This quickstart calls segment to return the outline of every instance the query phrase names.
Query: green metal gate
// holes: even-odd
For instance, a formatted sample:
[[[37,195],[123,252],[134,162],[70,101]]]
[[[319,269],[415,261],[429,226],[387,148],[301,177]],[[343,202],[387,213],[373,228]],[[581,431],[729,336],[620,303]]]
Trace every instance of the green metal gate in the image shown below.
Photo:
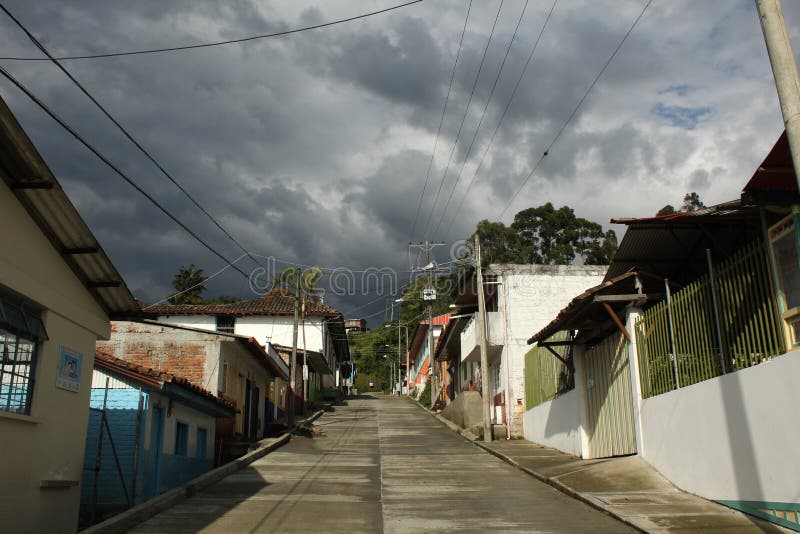
[[[585,358],[587,397],[587,430],[589,441],[589,458],[598,458],[636,454],[635,425],[627,343],[621,333],[610,336],[594,347],[586,351]]]

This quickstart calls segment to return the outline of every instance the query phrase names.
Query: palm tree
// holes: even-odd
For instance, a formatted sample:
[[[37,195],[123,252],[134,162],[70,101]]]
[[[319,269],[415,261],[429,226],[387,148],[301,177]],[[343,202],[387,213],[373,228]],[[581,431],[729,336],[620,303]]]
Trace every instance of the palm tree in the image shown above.
[[[207,278],[203,276],[203,270],[197,267],[193,264],[181,267],[178,273],[173,277],[172,284],[178,293],[168,299],[171,304],[199,304],[203,302],[202,293],[206,289],[204,285]]]

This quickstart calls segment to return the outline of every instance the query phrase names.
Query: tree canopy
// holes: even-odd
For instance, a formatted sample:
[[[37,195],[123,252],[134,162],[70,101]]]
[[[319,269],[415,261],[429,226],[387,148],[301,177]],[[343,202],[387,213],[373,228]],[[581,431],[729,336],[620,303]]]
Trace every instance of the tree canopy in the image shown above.
[[[517,213],[512,224],[507,227],[501,222],[479,221],[475,232],[480,236],[483,263],[525,263],[548,264],[572,264],[578,256],[584,264],[593,265],[609,264],[617,248],[617,239],[614,230],[604,231],[600,224],[576,216],[573,209],[565,205],[557,209],[549,202],[538,207],[528,208]]]
[[[658,216],[671,215],[677,213],[694,211],[706,207],[697,192],[689,192],[684,197],[680,210],[676,210],[671,204],[666,205],[659,210],[656,215]]]
[[[172,284],[177,293],[167,300],[172,304],[226,304],[238,302],[242,300],[237,297],[222,295],[212,299],[207,299],[203,298],[202,293],[206,291],[205,283],[207,279],[203,274],[203,270],[192,264],[181,267],[176,275],[173,276]]]
[[[202,293],[207,289],[204,284],[207,279],[203,274],[203,270],[197,267],[193,263],[188,266],[184,266],[180,268],[177,274],[173,277],[172,284],[178,293],[168,299],[171,304],[198,304],[203,303]]]

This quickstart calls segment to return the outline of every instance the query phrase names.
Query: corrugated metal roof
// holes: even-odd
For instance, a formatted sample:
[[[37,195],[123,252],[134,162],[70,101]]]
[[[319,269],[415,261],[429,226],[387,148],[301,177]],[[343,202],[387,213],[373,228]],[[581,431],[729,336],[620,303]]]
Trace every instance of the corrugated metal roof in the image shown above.
[[[103,309],[112,317],[129,317],[138,315],[139,307],[122,278],[34,146],[5,103],[0,98],[0,175],[32,218],[59,253],[67,264]]]

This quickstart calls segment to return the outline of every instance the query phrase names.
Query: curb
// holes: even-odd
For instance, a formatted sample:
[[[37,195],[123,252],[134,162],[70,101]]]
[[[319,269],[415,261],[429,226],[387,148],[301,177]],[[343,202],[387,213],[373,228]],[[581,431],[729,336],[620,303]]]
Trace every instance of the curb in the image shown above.
[[[635,524],[625,517],[618,514],[606,508],[566,485],[554,479],[547,477],[528,468],[520,464],[511,457],[486,445],[480,441],[478,436],[460,427],[439,414],[436,414],[427,409],[421,404],[417,402],[420,408],[438,420],[451,430],[457,433],[481,449],[542,482],[547,484],[570,497],[582,502],[616,519],[639,532],[647,532],[639,526]]]
[[[186,499],[203,489],[233,473],[243,468],[289,441],[292,437],[288,432],[276,438],[268,438],[259,442],[259,448],[241,457],[201,475],[181,486],[173,489],[133,507],[102,522],[82,530],[80,534],[94,534],[119,533],[124,532]]]

